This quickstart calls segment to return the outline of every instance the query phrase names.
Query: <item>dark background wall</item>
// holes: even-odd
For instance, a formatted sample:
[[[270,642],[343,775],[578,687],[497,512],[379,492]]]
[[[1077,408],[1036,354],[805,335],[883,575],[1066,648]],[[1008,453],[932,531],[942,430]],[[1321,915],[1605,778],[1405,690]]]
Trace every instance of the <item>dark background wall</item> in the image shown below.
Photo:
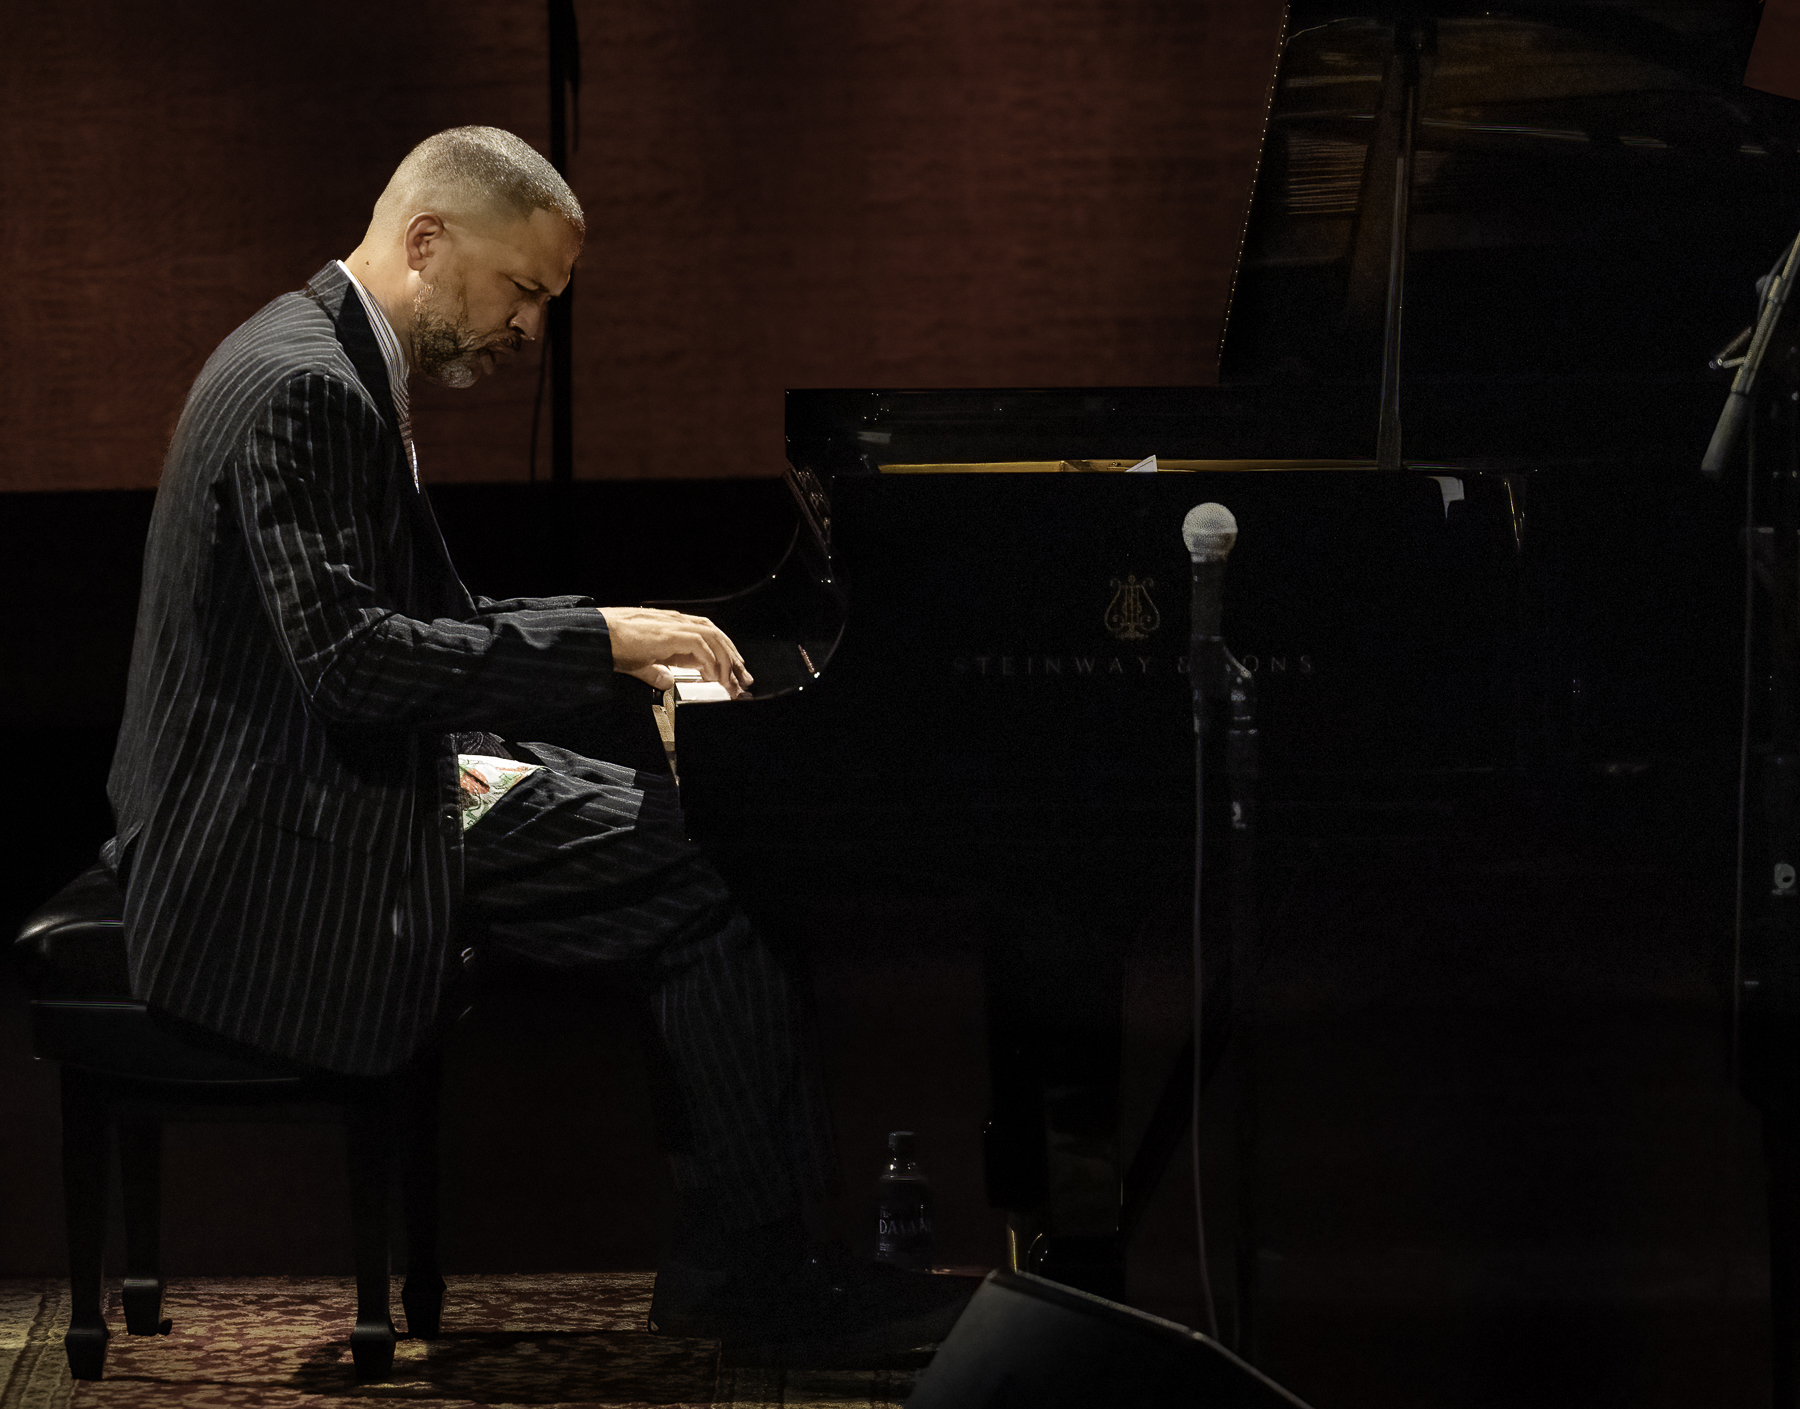
[[[1144,384],[1208,382],[1256,155],[1281,6],[1273,0],[922,0],[898,5],[839,0],[624,0],[579,6],[583,82],[571,179],[591,218],[576,300],[577,476],[589,478],[771,476],[781,469],[781,390],[791,386]],[[17,0],[0,11],[0,258],[19,275],[0,292],[8,374],[0,382],[0,490],[150,487],[185,388],[218,339],[262,304],[354,246],[386,176],[412,143],[447,125],[490,122],[547,145],[546,7],[532,0],[437,5],[424,19],[403,7],[316,0],[276,7],[198,0],[145,7],[119,0]],[[528,361],[472,393],[429,396],[417,416],[424,472],[435,481],[524,479],[534,367]]]

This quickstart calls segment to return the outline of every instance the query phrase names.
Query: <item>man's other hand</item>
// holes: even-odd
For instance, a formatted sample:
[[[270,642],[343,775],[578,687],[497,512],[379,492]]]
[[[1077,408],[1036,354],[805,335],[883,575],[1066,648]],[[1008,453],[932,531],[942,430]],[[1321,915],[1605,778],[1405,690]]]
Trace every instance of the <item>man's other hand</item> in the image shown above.
[[[746,695],[753,679],[734,643],[709,619],[664,609],[636,607],[607,607],[598,609],[608,624],[615,671],[632,675],[659,690],[668,690],[674,682],[667,666],[681,666],[699,670],[703,679],[722,685],[734,699]]]

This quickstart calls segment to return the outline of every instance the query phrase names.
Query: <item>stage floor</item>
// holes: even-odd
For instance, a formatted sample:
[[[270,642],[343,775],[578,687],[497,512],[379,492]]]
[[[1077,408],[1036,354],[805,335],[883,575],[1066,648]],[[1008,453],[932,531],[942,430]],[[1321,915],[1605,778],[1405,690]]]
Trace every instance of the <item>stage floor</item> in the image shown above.
[[[731,1366],[715,1342],[653,1335],[645,1328],[653,1273],[484,1275],[449,1278],[443,1337],[433,1342],[401,1340],[391,1381],[359,1385],[352,1372],[348,1340],[354,1319],[354,1281],[334,1277],[198,1279],[171,1283],[163,1306],[174,1327],[167,1338],[125,1335],[117,1280],[109,1284],[108,1319],[113,1331],[104,1381],[71,1380],[60,1340],[68,1318],[66,1283],[50,1281],[0,1281],[0,1409],[173,1409],[262,1409],[398,1402],[419,1406],[705,1406],[727,1409],[855,1405],[878,1409],[901,1405],[925,1359],[923,1352],[884,1370],[806,1370]]]

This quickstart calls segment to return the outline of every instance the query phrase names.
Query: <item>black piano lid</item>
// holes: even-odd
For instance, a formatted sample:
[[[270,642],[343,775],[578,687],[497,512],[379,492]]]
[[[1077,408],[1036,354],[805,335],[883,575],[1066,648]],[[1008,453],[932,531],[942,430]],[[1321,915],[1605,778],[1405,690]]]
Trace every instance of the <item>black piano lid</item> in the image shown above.
[[[1363,199],[1374,178],[1371,141],[1395,44],[1412,34],[1421,57],[1408,225],[1404,362],[1408,378],[1541,376],[1697,380],[1708,356],[1748,319],[1751,282],[1770,265],[1800,219],[1800,105],[1740,86],[1759,11],[1754,3],[1423,4],[1361,9],[1301,2],[1291,9],[1221,362],[1226,380],[1303,381],[1377,375],[1380,308],[1357,308],[1351,266],[1359,243],[1385,248],[1387,213]]]
[[[883,466],[980,462],[1171,459],[1176,460],[1364,461],[1373,456],[1378,407],[1373,381],[1146,388],[902,390],[793,390],[787,394],[786,426],[789,464],[827,486],[840,477],[880,473]],[[1521,376],[1514,377],[1409,379],[1405,406],[1407,465],[1423,472],[1521,473],[1662,461],[1697,464],[1725,390],[1712,380]]]
[[[1096,459],[1366,459],[1376,453],[1383,301],[1356,298],[1352,269],[1359,244],[1385,250],[1393,221],[1363,199],[1372,182],[1371,136],[1396,47],[1412,35],[1422,51],[1407,243],[1400,398],[1406,463],[1516,472],[1696,461],[1724,391],[1705,363],[1753,314],[1753,285],[1800,223],[1800,105],[1742,88],[1739,81],[1756,26],[1756,4],[1403,5],[1352,9],[1303,1],[1291,7],[1216,387],[793,391],[787,401],[789,462],[822,484],[891,464]]]

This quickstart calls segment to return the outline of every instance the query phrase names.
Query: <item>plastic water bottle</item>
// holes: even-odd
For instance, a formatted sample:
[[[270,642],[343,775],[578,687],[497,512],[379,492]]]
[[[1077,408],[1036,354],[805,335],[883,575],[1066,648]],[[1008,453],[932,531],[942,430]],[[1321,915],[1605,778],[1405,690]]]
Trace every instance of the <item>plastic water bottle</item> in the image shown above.
[[[915,1157],[913,1131],[894,1131],[888,1136],[889,1158],[878,1184],[877,1261],[903,1268],[926,1270],[932,1266],[933,1235],[931,1190]]]

